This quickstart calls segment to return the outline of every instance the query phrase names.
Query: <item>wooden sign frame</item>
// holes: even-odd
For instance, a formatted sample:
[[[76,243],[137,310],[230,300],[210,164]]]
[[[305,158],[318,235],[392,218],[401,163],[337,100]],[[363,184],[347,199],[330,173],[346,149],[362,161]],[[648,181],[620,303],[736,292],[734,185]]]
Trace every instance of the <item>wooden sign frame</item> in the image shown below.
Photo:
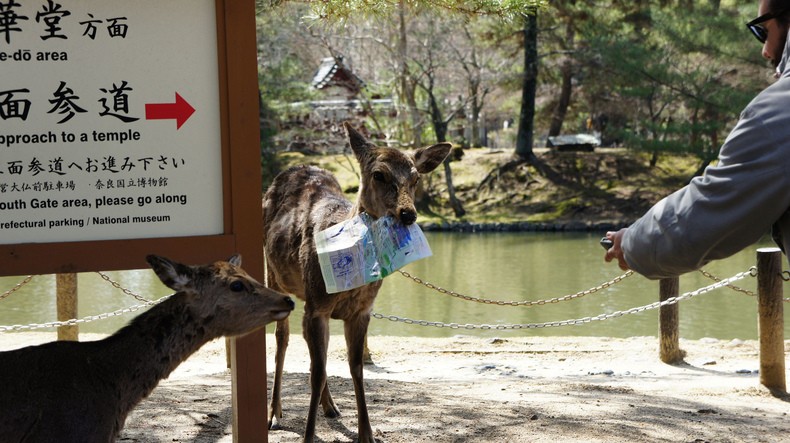
[[[260,148],[255,0],[215,0],[219,79],[224,231],[218,235],[185,237],[45,243],[0,244],[0,276],[83,272],[148,268],[145,255],[158,254],[186,263],[203,264],[227,258],[236,253],[242,254],[244,268],[259,281],[263,281],[263,274]],[[261,329],[242,338],[232,340],[232,363],[234,427],[234,442],[268,442],[267,416],[265,330]]]

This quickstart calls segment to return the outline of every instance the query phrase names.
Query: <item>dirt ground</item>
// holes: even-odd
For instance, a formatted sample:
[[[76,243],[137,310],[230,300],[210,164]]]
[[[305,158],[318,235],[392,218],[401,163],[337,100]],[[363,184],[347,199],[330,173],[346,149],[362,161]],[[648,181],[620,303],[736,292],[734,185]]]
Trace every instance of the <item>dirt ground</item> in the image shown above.
[[[663,365],[658,358],[658,342],[653,336],[622,339],[585,337],[534,337],[491,339],[458,336],[450,338],[369,337],[375,363],[364,371],[372,427],[380,441],[390,443],[415,442],[790,442],[790,398],[774,396],[759,384],[758,344],[753,341],[681,340],[681,346],[687,353],[685,364]],[[129,417],[118,442],[232,442],[230,376],[225,366],[224,340],[217,340],[208,344],[179,367]],[[305,423],[309,397],[307,349],[301,337],[293,337],[288,351],[283,388],[284,429],[270,432],[269,442],[299,442]],[[329,380],[333,395],[343,414],[339,419],[318,418],[317,442],[352,442],[356,434],[356,413],[342,336],[330,339]],[[0,349],[4,350],[53,339],[51,333],[0,334]],[[273,337],[268,337],[269,368],[273,368]]]

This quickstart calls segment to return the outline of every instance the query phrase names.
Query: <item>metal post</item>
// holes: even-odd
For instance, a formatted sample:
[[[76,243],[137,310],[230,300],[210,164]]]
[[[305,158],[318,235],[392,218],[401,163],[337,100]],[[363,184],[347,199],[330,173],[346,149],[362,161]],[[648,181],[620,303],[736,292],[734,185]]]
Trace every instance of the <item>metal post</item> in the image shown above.
[[[758,323],[760,346],[760,383],[774,392],[782,394],[786,393],[784,342],[783,330],[784,324],[783,316],[782,259],[782,254],[779,248],[761,248],[757,250],[758,286]]]
[[[660,358],[663,363],[673,364],[681,362],[685,356],[685,351],[681,350],[679,344],[679,305],[677,303],[660,307],[659,318],[660,348]],[[679,277],[660,279],[660,301],[664,301],[668,299],[679,295]]]
[[[57,321],[64,321],[76,318],[78,313],[77,277],[77,273],[69,273],[65,274],[56,274],[56,287]],[[72,325],[70,326],[59,326],[57,331],[58,335],[58,340],[67,341],[78,341],[79,325]]]

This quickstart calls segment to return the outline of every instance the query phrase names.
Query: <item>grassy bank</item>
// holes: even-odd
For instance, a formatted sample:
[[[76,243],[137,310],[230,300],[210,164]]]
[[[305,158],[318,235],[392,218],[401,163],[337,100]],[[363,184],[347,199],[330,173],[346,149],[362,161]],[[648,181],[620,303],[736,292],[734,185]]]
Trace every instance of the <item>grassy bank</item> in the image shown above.
[[[463,155],[450,164],[456,194],[467,214],[457,217],[449,204],[448,187],[442,166],[423,179],[423,193],[420,206],[420,223],[427,223],[560,223],[601,223],[626,224],[637,218],[654,203],[686,183],[698,167],[698,159],[692,156],[666,156],[661,158],[656,166],[651,168],[648,155],[627,150],[603,148],[590,153],[582,152],[562,153],[540,149],[535,153],[555,174],[550,177],[538,172],[535,167],[524,163],[513,166],[513,151],[499,151],[483,148],[462,150]],[[313,164],[327,169],[336,175],[349,199],[354,200],[358,184],[357,175],[358,168],[352,155],[306,155],[291,152],[277,153],[276,162],[280,170],[296,164]]]

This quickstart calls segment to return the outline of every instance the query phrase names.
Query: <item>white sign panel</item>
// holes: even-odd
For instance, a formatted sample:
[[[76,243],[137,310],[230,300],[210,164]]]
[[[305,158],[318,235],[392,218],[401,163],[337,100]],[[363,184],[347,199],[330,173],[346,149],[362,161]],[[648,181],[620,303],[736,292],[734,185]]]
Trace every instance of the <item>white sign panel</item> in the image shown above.
[[[223,228],[221,146],[215,1],[211,0],[0,0],[0,244],[173,237],[222,234]]]

